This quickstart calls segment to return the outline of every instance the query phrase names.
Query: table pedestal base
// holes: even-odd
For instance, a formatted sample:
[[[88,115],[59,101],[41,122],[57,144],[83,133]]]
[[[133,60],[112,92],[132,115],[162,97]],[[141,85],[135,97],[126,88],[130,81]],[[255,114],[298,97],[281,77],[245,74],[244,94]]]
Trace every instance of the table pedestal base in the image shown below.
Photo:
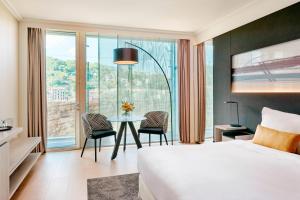
[[[124,131],[124,145],[123,149],[125,152],[126,148],[126,141],[127,127],[127,123],[128,123],[130,129],[136,144],[138,149],[141,148],[142,148],[142,146],[138,137],[138,135],[134,126],[133,122],[125,122],[121,122],[120,128],[117,137],[117,139],[116,143],[114,147],[113,153],[111,159],[112,160],[116,158],[121,141],[123,133]]]

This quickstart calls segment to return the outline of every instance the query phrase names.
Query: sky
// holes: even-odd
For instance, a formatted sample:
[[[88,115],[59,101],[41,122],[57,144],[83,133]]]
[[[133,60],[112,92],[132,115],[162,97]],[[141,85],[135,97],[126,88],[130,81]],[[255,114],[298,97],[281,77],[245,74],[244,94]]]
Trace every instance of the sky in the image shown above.
[[[46,55],[50,57],[53,57],[65,60],[73,60],[75,59],[76,51],[76,35],[61,35],[47,34],[46,37]]]
[[[47,56],[56,58],[64,60],[74,60],[76,53],[76,35],[74,34],[62,35],[64,34],[47,34],[46,39],[46,52]],[[99,49],[101,54],[101,63],[105,65],[113,65],[113,49],[117,48],[117,42],[116,38],[100,38],[101,48]],[[87,45],[86,54],[86,58],[88,62],[98,62],[98,37],[87,37],[86,40]]]
[[[47,56],[65,60],[75,60],[76,50],[76,37],[75,33],[70,33],[66,34],[47,34],[46,39],[46,52]],[[117,38],[100,37],[100,47],[99,52],[100,51],[101,64],[108,65],[113,65],[113,51],[117,46]],[[86,60],[89,62],[98,62],[98,37],[92,36],[87,36],[86,41],[87,46],[86,53]],[[213,59],[212,53],[213,45],[209,43],[206,47],[206,52],[208,52],[206,59],[208,64],[212,65]]]

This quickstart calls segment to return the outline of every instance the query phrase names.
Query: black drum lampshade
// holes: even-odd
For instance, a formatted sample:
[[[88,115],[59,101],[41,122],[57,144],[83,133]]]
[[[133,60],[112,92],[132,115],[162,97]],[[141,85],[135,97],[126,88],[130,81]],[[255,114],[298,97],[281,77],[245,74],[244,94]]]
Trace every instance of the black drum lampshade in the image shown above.
[[[116,48],[118,49],[114,49],[113,59],[115,64],[125,65],[136,64],[138,63],[138,50],[134,48]]]

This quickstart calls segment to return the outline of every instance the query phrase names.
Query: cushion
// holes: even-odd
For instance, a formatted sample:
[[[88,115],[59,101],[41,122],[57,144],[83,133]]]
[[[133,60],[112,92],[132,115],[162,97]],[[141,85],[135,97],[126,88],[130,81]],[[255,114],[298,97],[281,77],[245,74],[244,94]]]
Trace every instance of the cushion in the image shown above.
[[[104,130],[102,131],[93,131],[92,136],[91,134],[91,138],[96,139],[105,137],[109,136],[116,135],[116,132],[112,130]]]
[[[300,134],[291,133],[279,131],[274,129],[267,128],[260,125],[258,125],[253,139],[253,143],[257,144],[271,148],[283,151],[292,153],[296,153],[298,144],[300,141]]]
[[[283,112],[265,107],[264,107],[262,111],[262,120],[261,125],[265,127],[285,132],[289,132],[296,133],[300,134],[300,115]],[[300,154],[300,141],[299,143],[297,153]]]
[[[137,131],[140,133],[148,133],[159,134],[163,134],[164,132],[162,128],[141,128]]]

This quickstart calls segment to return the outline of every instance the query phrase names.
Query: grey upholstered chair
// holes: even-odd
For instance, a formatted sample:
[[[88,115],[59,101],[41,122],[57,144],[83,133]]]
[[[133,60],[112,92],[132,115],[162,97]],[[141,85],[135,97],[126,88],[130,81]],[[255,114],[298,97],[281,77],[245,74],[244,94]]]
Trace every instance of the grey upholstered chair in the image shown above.
[[[84,151],[88,139],[94,139],[95,157],[95,162],[97,162],[97,149],[96,151],[97,143],[97,139],[101,139],[99,141],[99,152],[101,148],[101,140],[103,137],[114,136],[115,142],[116,140],[116,133],[113,129],[111,122],[109,122],[105,116],[98,113],[83,113],[81,116],[84,132],[86,136],[86,139],[82,150],[81,157],[83,156]]]
[[[162,136],[163,134],[167,145],[168,145],[167,137],[166,136],[168,125],[168,113],[163,111],[152,111],[150,112],[149,112],[144,115],[147,119],[141,121],[140,128],[138,131],[138,135],[140,138],[140,134],[143,133],[149,134],[149,147],[151,144],[151,134],[155,134],[160,135],[160,145],[162,145]]]

